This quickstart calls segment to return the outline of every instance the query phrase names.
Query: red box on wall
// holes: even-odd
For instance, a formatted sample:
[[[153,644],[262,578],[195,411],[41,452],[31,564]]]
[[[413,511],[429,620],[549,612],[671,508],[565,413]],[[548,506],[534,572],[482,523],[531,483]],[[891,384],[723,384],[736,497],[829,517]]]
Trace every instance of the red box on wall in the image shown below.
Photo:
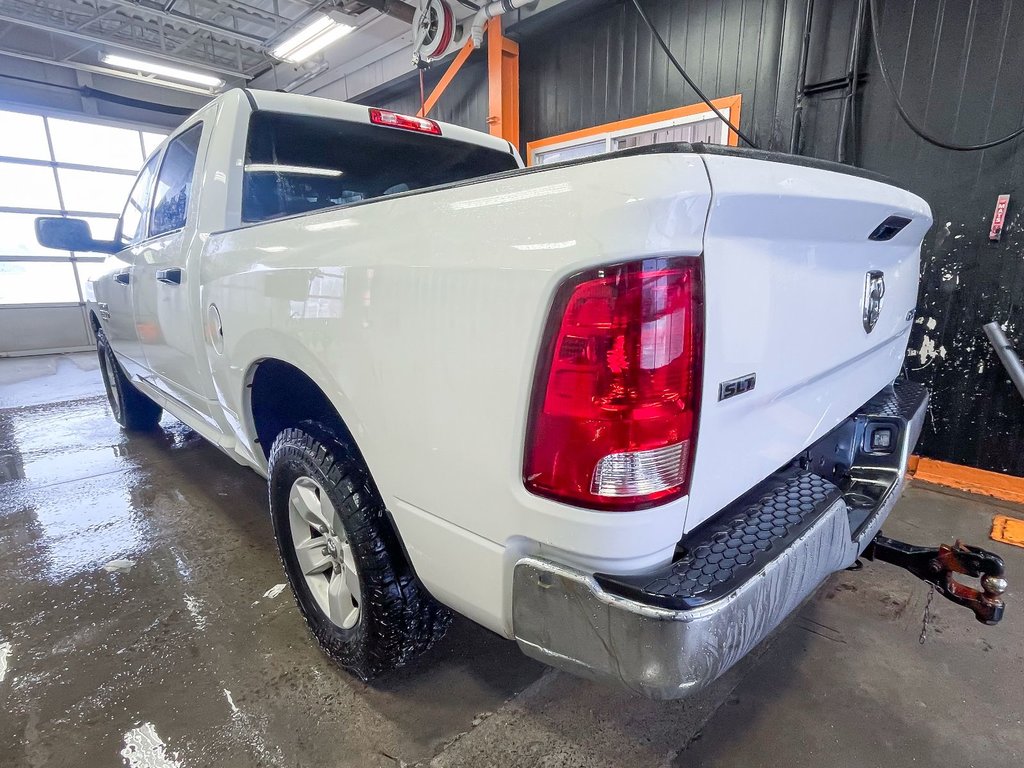
[[[998,196],[989,236],[991,241],[999,241],[1005,221],[1010,196],[1004,194]]]

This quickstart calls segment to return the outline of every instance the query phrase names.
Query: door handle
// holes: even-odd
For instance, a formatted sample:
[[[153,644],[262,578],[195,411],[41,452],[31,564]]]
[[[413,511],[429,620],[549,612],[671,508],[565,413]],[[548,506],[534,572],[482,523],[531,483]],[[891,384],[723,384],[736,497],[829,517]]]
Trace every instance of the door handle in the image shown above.
[[[156,273],[156,278],[159,282],[167,284],[173,284],[177,285],[181,283],[182,277],[182,270],[179,268],[168,268],[170,269],[158,270]]]
[[[128,285],[130,282],[130,273],[128,270],[116,273],[113,278],[116,283],[124,285]]]

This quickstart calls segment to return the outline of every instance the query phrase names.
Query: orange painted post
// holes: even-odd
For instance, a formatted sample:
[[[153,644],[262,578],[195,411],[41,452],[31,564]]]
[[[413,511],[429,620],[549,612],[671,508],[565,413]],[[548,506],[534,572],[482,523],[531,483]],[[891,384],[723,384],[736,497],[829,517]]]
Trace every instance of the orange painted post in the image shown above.
[[[492,23],[488,21],[487,30],[488,87],[488,115],[487,120],[490,135],[502,136],[502,114],[503,110],[502,97],[502,67],[501,63],[502,53],[501,41],[503,36],[501,32],[500,21]]]
[[[488,116],[487,121],[490,134],[501,137],[518,147],[519,137],[519,49],[516,43],[505,38],[502,33],[500,19],[495,19],[488,23],[487,33],[488,45]]]
[[[502,56],[503,72],[503,137],[511,143],[518,149],[520,138],[520,99],[519,62],[519,47],[517,43],[503,38]]]
[[[739,128],[740,125],[740,114],[742,102],[742,96],[738,94],[723,100],[729,110],[728,116],[731,123]],[[739,136],[735,131],[729,130],[728,135],[728,146],[739,146]]]

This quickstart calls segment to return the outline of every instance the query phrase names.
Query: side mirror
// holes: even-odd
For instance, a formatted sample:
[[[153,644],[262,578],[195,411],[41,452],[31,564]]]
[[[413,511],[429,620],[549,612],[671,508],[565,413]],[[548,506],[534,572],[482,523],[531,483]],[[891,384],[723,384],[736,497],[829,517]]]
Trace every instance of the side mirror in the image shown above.
[[[41,245],[49,248],[82,252],[116,253],[119,249],[113,241],[94,240],[88,222],[80,219],[57,217],[40,217],[35,220],[36,238]]]

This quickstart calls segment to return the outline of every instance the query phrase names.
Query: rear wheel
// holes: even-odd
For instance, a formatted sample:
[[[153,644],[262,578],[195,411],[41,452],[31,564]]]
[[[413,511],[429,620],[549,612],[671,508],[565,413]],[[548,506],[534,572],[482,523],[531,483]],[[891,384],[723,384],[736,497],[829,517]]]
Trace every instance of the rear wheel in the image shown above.
[[[102,329],[97,329],[96,333],[98,357],[109,405],[117,422],[128,431],[147,431],[155,428],[162,415],[162,408],[137,389],[130,381],[118,362]]]
[[[385,512],[384,505],[360,456],[323,425],[306,421],[297,428],[284,430],[274,441],[270,454],[269,492],[272,517],[281,558],[297,602],[311,630],[326,653],[365,681],[408,662],[443,636],[451,620],[450,612],[426,593],[413,574]]]

